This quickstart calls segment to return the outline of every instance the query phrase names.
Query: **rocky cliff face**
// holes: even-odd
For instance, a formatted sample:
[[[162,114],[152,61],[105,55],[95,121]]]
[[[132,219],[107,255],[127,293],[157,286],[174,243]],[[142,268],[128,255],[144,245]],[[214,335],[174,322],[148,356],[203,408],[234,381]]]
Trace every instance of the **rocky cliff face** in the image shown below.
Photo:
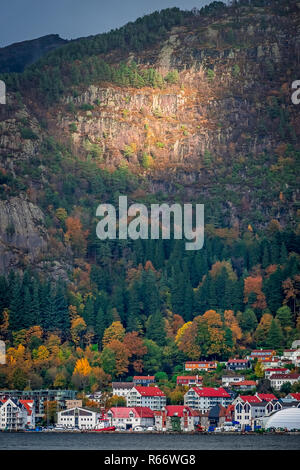
[[[21,267],[38,262],[42,253],[47,249],[47,233],[44,223],[44,216],[39,207],[26,200],[17,197],[13,197],[5,201],[0,201],[0,272],[6,272],[17,265]]]

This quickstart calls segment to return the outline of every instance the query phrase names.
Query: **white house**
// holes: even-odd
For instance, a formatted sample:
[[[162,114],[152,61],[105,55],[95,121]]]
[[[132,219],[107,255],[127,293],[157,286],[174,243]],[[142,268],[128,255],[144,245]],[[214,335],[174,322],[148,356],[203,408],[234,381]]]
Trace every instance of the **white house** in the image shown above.
[[[164,393],[156,386],[134,386],[129,392],[127,396],[127,407],[148,407],[153,410],[161,410],[166,404],[166,397]]]
[[[226,387],[230,386],[233,384],[238,383],[245,380],[245,377],[242,375],[226,375],[222,376],[222,385]]]
[[[235,403],[234,414],[234,420],[240,424],[242,430],[249,428],[253,429],[261,424],[261,418],[267,416],[276,411],[279,411],[282,407],[278,400],[272,401],[252,401],[245,401],[247,402],[238,401]]]
[[[57,412],[57,426],[62,427],[69,428],[90,429],[94,429],[98,427],[100,417],[99,413],[91,410],[78,407],[73,408]]]
[[[133,382],[113,382],[112,385],[112,392],[114,396],[124,397],[126,400],[130,391],[133,387],[134,386]]]
[[[107,417],[109,421],[109,425],[118,428],[130,430],[136,427],[152,427],[154,424],[154,412],[148,407],[112,407],[107,413]]]
[[[220,404],[225,407],[226,407],[233,401],[230,395],[225,389],[221,388],[204,387],[202,388],[196,387],[192,387],[184,396],[184,405],[189,407],[193,409],[200,410],[203,412],[208,412],[214,405]]]
[[[36,422],[36,415],[35,411],[34,400],[19,400],[22,405],[26,408],[27,414],[27,423],[26,423],[29,428],[35,428]]]
[[[278,368],[269,368],[264,370],[264,372],[265,378],[269,379],[271,375],[276,374],[287,374],[290,372],[289,369],[285,368],[276,367]]]
[[[25,404],[18,400],[11,398],[5,400],[1,400],[0,405],[0,430],[22,430],[28,427],[35,427],[35,420],[33,412],[33,402],[30,404]]]
[[[300,348],[296,349],[294,349],[284,350],[282,358],[285,359],[287,359],[291,361],[291,363],[297,367],[299,367],[300,363]]]
[[[274,374],[269,377],[271,387],[276,390],[280,390],[281,386],[286,383],[290,383],[292,385],[300,381],[300,374]]]

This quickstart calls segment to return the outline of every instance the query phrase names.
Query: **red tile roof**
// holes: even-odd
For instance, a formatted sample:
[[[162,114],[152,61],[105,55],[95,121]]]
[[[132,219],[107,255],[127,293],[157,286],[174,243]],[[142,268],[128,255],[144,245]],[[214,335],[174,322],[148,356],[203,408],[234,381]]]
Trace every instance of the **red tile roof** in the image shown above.
[[[300,375],[300,374],[296,374],[294,373],[292,374],[272,374],[270,377],[271,381],[273,379],[299,379]]]
[[[135,417],[142,417],[146,418],[149,417],[154,417],[154,413],[153,412],[150,408],[146,407],[112,407],[109,411],[112,413],[114,418],[129,418],[129,415],[131,411],[133,413]]]
[[[167,416],[173,416],[177,415],[179,417],[183,417],[184,415],[184,411],[185,409],[188,413],[188,414],[192,415],[192,411],[188,406],[180,405],[169,405],[165,407],[165,408],[167,412]]]
[[[177,376],[177,381],[180,380],[195,380],[202,381],[202,376]]]
[[[260,393],[255,394],[260,398],[261,401],[268,401],[277,400],[276,396],[272,394]]]
[[[33,400],[19,400],[25,407],[28,412],[29,416],[30,415],[32,414],[32,410],[34,402]]]
[[[300,401],[300,393],[290,393],[291,396],[295,399],[299,401]]]
[[[223,388],[218,388],[218,389],[210,387],[208,387],[200,388],[196,387],[191,388],[196,392],[198,396],[205,397],[219,397],[230,398],[230,396],[227,391]]]
[[[135,386],[134,388],[143,396],[165,396],[165,394],[158,388],[160,387],[154,386],[145,387],[143,386]]]
[[[238,386],[236,387],[243,386],[254,386],[256,385],[256,381],[250,380],[246,380],[238,382],[234,383],[233,381],[232,386]]]
[[[254,403],[258,403],[262,401],[261,399],[256,396],[246,395],[240,395],[240,398],[245,402]]]

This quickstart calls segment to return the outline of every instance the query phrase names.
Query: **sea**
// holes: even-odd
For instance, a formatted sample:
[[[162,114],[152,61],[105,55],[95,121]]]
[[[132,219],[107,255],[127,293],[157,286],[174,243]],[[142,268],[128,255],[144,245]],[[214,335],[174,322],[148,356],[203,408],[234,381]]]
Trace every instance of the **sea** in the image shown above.
[[[28,432],[8,433],[0,432],[0,450],[146,450],[144,451],[153,450],[229,450],[300,450],[300,434],[274,434],[252,435],[200,434],[187,435],[181,434],[131,434],[111,433],[107,434],[99,433],[71,433],[49,432]]]

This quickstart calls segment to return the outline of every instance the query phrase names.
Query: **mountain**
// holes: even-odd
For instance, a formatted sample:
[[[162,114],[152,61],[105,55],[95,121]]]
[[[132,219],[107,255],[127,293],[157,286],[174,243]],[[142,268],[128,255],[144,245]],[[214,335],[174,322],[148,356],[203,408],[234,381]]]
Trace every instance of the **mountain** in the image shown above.
[[[184,12],[174,9],[152,14],[111,32],[73,42],[45,56],[22,74],[4,75],[8,90],[8,106],[2,107],[1,166],[9,186],[3,190],[3,211],[10,211],[8,194],[12,196],[15,205],[21,197],[20,218],[25,213],[21,205],[38,203],[41,219],[54,216],[46,212],[49,205],[62,206],[71,214],[77,204],[77,197],[66,196],[65,184],[75,187],[81,201],[92,199],[95,206],[98,194],[93,192],[87,197],[84,184],[74,182],[85,177],[79,168],[76,178],[69,167],[96,165],[101,179],[106,172],[125,171],[139,180],[137,184],[143,194],[159,194],[162,200],[178,199],[206,203],[206,221],[218,227],[232,227],[245,232],[250,224],[258,232],[274,218],[284,227],[294,227],[297,208],[297,185],[295,169],[299,156],[299,112],[291,100],[291,83],[297,75],[297,53],[299,9],[297,2],[256,2],[227,7],[218,1],[200,11]],[[3,216],[2,237],[5,254],[2,258],[2,269],[6,269],[12,259],[19,259],[18,250],[36,251],[46,243],[47,235],[29,223],[27,235],[22,233],[23,221],[15,219],[9,223],[20,228],[9,239],[6,233],[9,218]],[[62,165],[68,165],[67,173],[54,166],[59,154]],[[89,229],[93,216],[92,209],[85,223]],[[54,153],[48,150],[49,146],[65,149]],[[62,201],[54,201],[56,193]]]
[[[51,34],[36,39],[15,43],[0,49],[0,73],[6,73],[15,72],[19,73],[24,71],[27,66],[37,61],[41,57],[50,51],[60,47],[70,42],[61,38],[56,34]]]

